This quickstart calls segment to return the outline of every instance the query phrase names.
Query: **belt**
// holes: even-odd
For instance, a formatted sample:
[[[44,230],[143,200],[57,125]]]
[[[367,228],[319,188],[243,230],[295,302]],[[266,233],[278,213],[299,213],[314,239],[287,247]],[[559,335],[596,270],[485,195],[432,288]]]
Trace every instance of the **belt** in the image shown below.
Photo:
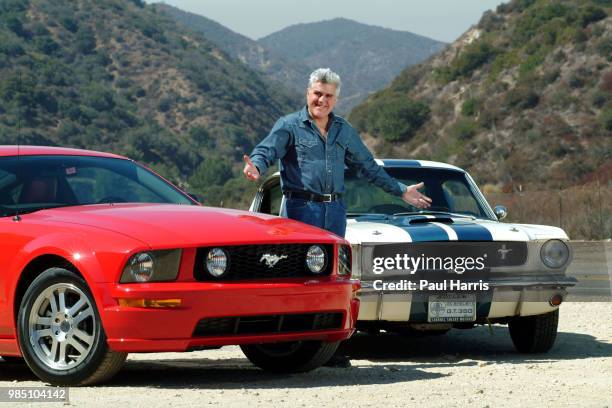
[[[287,191],[283,193],[286,198],[292,198],[303,199],[308,201],[321,202],[330,202],[340,200],[342,196],[341,194],[325,194],[321,195],[312,193],[304,192],[291,191]]]

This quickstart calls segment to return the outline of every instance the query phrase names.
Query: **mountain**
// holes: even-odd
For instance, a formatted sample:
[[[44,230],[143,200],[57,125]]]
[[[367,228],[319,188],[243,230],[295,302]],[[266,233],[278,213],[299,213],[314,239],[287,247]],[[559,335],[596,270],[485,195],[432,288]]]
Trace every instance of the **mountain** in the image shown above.
[[[423,63],[405,70],[386,88],[373,95],[351,112],[350,119],[380,156],[429,159],[451,162],[471,170],[490,191],[568,187],[596,180],[608,182],[612,179],[612,24],[610,0],[584,0],[579,2],[564,0],[513,0],[484,14],[481,20],[444,51]]]
[[[188,28],[203,35],[207,39],[216,44],[221,49],[232,57],[263,73],[269,78],[296,92],[301,96],[310,71],[302,65],[292,63],[275,54],[257,42],[245,36],[235,32],[217,22],[200,15],[184,11],[178,8],[162,3],[157,3],[153,6],[158,10],[166,13]]]
[[[348,113],[351,108],[364,99],[372,92],[387,86],[393,78],[408,66],[421,62],[444,48],[447,44],[408,32],[367,25],[343,18],[314,23],[300,24],[291,26],[260,39],[258,42],[266,48],[290,61],[306,68],[308,72],[320,67],[329,67],[340,74],[343,84],[338,109],[340,113]]]
[[[126,155],[148,164],[163,175],[193,191],[216,199],[207,202],[217,204],[223,199],[237,204],[243,198],[246,182],[231,179],[240,176],[241,156],[263,138],[278,117],[299,107],[302,102],[245,65],[236,61],[203,36],[180,27],[174,20],[139,0],[1,0],[0,5],[0,143],[56,145],[104,150]]]

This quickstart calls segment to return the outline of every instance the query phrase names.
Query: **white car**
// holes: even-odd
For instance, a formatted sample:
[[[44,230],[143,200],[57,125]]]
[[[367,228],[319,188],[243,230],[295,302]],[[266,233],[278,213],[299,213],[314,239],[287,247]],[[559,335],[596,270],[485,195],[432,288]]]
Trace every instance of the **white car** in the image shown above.
[[[572,256],[567,234],[560,228],[550,226],[502,223],[508,211],[502,206],[491,208],[469,174],[460,168],[445,163],[411,160],[377,160],[391,176],[407,185],[425,182],[423,193],[432,198],[432,206],[426,210],[420,210],[381,190],[350,169],[346,172],[344,201],[347,208],[347,226],[346,239],[351,243],[353,277],[361,279],[362,287],[359,296],[361,303],[357,328],[364,331],[375,332],[382,330],[404,333],[442,334],[453,328],[468,328],[480,324],[508,324],[513,343],[520,352],[535,353],[549,351],[556,337],[560,304],[565,300],[567,287],[575,285],[576,279],[564,275]],[[281,189],[280,176],[278,172],[267,179],[257,193],[251,205],[250,211],[281,215],[285,201]]]

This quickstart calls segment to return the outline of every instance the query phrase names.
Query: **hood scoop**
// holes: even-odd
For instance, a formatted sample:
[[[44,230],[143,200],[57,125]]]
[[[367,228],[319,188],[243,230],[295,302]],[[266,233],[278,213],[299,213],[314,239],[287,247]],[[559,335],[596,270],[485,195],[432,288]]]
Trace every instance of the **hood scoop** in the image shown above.
[[[450,224],[454,222],[452,218],[448,217],[437,217],[433,218],[415,218],[410,220],[408,224],[422,224],[432,222],[444,223],[448,223]]]

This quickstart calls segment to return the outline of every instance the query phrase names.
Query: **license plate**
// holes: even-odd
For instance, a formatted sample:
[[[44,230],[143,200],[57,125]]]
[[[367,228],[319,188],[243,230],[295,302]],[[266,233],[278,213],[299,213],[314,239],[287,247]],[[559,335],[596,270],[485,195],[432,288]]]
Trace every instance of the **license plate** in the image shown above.
[[[428,305],[428,322],[468,322],[475,321],[476,317],[476,299],[474,294],[444,294],[442,295],[430,295]]]

